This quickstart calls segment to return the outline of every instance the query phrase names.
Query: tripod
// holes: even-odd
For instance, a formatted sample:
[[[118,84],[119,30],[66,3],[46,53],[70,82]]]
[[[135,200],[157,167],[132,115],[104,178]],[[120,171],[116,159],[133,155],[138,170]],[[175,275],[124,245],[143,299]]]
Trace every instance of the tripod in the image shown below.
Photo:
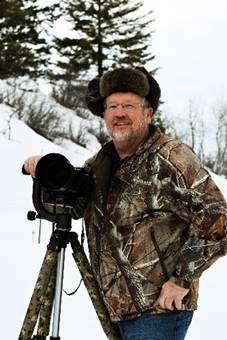
[[[44,340],[49,336],[51,317],[53,318],[51,340],[60,340],[59,330],[60,326],[61,305],[65,255],[65,251],[68,243],[70,243],[73,251],[73,257],[77,265],[85,285],[107,338],[111,340],[117,340],[118,337],[110,321],[108,313],[100,295],[96,280],[95,280],[88,260],[83,248],[78,240],[78,236],[75,232],[71,232],[71,215],[67,209],[62,213],[56,213],[57,209],[55,209],[55,213],[51,213],[45,208],[41,199],[42,193],[42,188],[36,179],[33,183],[33,203],[38,213],[32,212],[28,212],[28,219],[33,220],[37,218],[44,218],[50,221],[54,224],[54,229],[49,242],[47,249],[35,286],[26,314],[20,333],[18,340]],[[37,334],[33,336],[33,333],[38,320]],[[64,205],[61,204],[61,210]],[[59,198],[55,201],[59,202]]]

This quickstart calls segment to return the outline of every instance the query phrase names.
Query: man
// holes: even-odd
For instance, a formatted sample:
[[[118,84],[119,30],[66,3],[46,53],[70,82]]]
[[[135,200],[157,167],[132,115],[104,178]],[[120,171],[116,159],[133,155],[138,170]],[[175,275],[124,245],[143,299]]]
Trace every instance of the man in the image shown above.
[[[203,271],[209,267],[216,259],[227,253],[226,211],[224,199],[208,173],[202,166],[193,151],[187,146],[174,138],[162,134],[159,128],[151,125],[152,118],[158,106],[160,95],[160,88],[155,80],[144,68],[132,69],[122,68],[107,72],[101,77],[97,77],[89,83],[86,98],[87,104],[92,113],[103,117],[112,141],[103,146],[96,156],[86,162],[85,167],[92,172],[94,180],[93,190],[86,205],[82,208],[74,205],[74,218],[83,216],[85,220],[92,269],[111,319],[119,331],[122,340],[184,340],[194,312],[197,307],[198,289],[198,280]],[[25,169],[34,176],[38,157],[31,157],[25,163]]]

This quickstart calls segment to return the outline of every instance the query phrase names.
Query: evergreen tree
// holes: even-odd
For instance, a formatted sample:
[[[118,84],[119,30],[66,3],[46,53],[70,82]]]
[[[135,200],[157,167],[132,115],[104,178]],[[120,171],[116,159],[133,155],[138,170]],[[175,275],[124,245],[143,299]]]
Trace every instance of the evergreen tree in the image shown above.
[[[0,38],[1,42],[0,61],[0,79],[11,77],[27,75],[34,76],[38,75],[42,68],[42,66],[45,66],[48,60],[47,55],[49,52],[49,47],[44,38],[40,36],[42,32],[41,24],[45,17],[45,14],[51,10],[47,7],[43,8],[38,8],[36,0],[1,0],[0,25]]]
[[[72,24],[73,32],[73,37],[55,38],[55,44],[56,48],[62,59],[57,64],[62,71],[61,77],[70,80],[77,77],[81,73],[91,70],[101,75],[105,69],[118,66],[142,66],[146,63],[154,58],[148,49],[151,45],[152,32],[150,27],[152,22],[151,11],[145,15],[138,15],[138,10],[143,6],[143,1],[133,2],[129,0],[71,0],[63,2],[62,0],[63,11],[67,20]]]
[[[56,64],[62,71],[54,75],[58,78],[65,79],[67,85],[73,86],[73,80],[77,80],[82,75],[83,80],[97,74],[101,75],[107,68],[122,67],[130,67],[143,66],[154,58],[150,51],[153,31],[151,30],[152,20],[152,10],[144,15],[138,14],[143,5],[143,1],[117,0],[66,0],[61,2],[62,9],[62,13],[72,26],[72,37],[59,38],[55,37],[55,46],[62,59]],[[157,111],[153,118],[153,123],[159,126],[163,132],[166,128],[161,116],[161,112]],[[93,75],[86,76],[89,71]],[[154,75],[156,70],[150,72]],[[75,93],[77,92],[75,87]]]

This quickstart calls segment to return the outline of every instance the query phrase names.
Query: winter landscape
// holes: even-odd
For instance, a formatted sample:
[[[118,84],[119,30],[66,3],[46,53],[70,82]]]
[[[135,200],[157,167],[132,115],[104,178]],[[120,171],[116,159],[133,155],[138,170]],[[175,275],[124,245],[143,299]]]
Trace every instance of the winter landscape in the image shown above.
[[[221,173],[226,173],[226,133],[227,122],[226,85],[227,71],[226,64],[227,52],[225,40],[227,10],[226,1],[220,0],[216,3],[210,0],[192,0],[187,2],[179,0],[110,1],[97,1],[20,0],[16,1],[2,1],[0,16],[1,29],[0,78],[0,152],[1,156],[0,177],[0,257],[1,269],[0,292],[1,340],[17,340],[52,231],[50,222],[42,221],[41,226],[38,220],[31,222],[27,220],[27,211],[34,210],[32,200],[32,179],[21,172],[24,160],[31,155],[58,152],[64,155],[76,166],[80,166],[99,149],[104,137],[102,123],[77,106],[81,103],[81,92],[78,96],[74,88],[66,88],[71,94],[71,110],[50,95],[55,85],[60,86],[55,79],[66,79],[78,89],[85,84],[80,82],[89,79],[104,70],[119,65],[145,65],[149,72],[153,70],[162,89],[162,103],[161,109],[170,124],[172,119],[177,119],[177,125],[171,128],[199,151],[200,157]],[[187,340],[227,340],[226,308],[227,302],[227,256],[216,262],[201,278],[199,305],[187,336]],[[60,334],[62,340],[102,340],[106,338],[82,282],[78,292],[70,297],[63,293]],[[66,253],[63,288],[68,292],[75,291],[80,281],[80,276],[68,246]],[[213,177],[227,200],[227,179],[212,173]],[[82,221],[73,221],[72,229],[80,235]]]
[[[0,175],[1,203],[0,207],[1,215],[0,241],[1,281],[0,299],[1,303],[1,339],[14,340],[18,337],[31,296],[51,233],[51,223],[43,221],[41,229],[41,242],[38,244],[39,221],[29,222],[26,217],[27,211],[33,209],[32,198],[32,181],[30,177],[22,175],[21,170],[24,161],[29,155],[57,152],[64,154],[75,166],[79,166],[100,147],[94,136],[90,136],[89,148],[85,148],[69,142],[63,142],[59,145],[54,144],[34,132],[23,121],[16,119],[12,107],[0,103],[0,140],[1,160]],[[226,269],[227,257],[220,260],[202,276],[200,292],[199,306],[186,340],[222,340],[226,339],[227,330],[226,319],[226,308],[227,298],[226,294],[227,280]],[[70,297],[63,293],[60,333],[61,339],[67,340],[78,339],[84,340],[93,339],[101,340],[106,338],[103,332],[84,287],[82,283],[78,292]],[[71,250],[68,246],[66,253],[66,258],[64,274],[64,289],[68,292],[74,291],[80,280],[80,276],[71,255]],[[227,199],[227,180],[219,176],[213,175],[217,184]],[[73,221],[73,230],[80,234],[81,226],[81,221]],[[56,104],[65,120],[69,119],[65,109]],[[77,119],[82,119],[74,117],[75,130],[78,124]],[[29,96],[32,101],[32,91]],[[43,93],[37,94],[43,98]]]

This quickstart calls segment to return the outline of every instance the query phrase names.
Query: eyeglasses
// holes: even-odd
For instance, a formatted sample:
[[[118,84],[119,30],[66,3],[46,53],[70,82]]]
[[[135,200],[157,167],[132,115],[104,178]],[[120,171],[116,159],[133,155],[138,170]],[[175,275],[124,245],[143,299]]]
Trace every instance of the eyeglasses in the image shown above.
[[[112,112],[116,111],[119,106],[121,106],[124,111],[129,112],[135,112],[138,106],[142,106],[145,104],[141,103],[137,103],[128,102],[124,103],[113,103],[107,104],[103,107],[105,107],[105,111],[108,112],[112,113]]]

